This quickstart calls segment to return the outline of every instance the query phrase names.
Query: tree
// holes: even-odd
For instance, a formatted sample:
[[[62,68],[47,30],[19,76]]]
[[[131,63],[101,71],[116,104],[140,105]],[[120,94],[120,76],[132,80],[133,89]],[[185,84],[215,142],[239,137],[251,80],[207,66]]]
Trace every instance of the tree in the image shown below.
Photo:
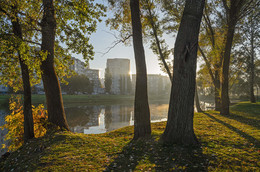
[[[257,59],[257,54],[258,54],[260,50],[258,46],[260,42],[260,17],[259,13],[260,9],[260,6],[257,6],[254,11],[252,11],[245,17],[244,21],[240,26],[242,34],[241,35],[242,39],[241,40],[242,44],[240,48],[241,49],[240,53],[246,58],[247,67],[248,69],[246,70],[248,74],[249,91],[250,99],[251,103],[255,103],[256,101],[254,93],[255,77],[255,62]]]
[[[139,0],[130,0],[131,16],[132,25],[133,41],[134,50],[136,67],[136,87],[135,91],[134,114],[134,139],[145,138],[143,137],[148,137],[151,135],[150,114],[147,91],[147,76],[144,51],[142,37],[142,27],[141,23],[140,14]]]
[[[106,68],[105,71],[105,82],[104,80],[105,84],[105,87],[106,93],[111,93],[112,78],[112,76],[108,68]]]
[[[174,143],[188,145],[195,145],[199,143],[194,133],[193,125],[194,107],[194,102],[196,70],[197,57],[198,41],[198,37],[200,28],[200,24],[203,12],[205,0],[186,0],[185,6],[182,18],[176,40],[175,44],[174,53],[174,65],[173,80],[169,107],[168,118],[166,128],[162,136],[161,137],[161,141],[167,144],[172,144]]]
[[[46,96],[46,101],[48,112],[48,121],[52,123],[53,125],[58,126],[63,129],[69,130],[65,114],[62,97],[61,95],[61,91],[57,75],[54,66],[54,49],[55,39],[56,25],[55,10],[53,4],[53,0],[43,0],[43,7],[44,9],[42,21],[41,20],[42,38],[41,51],[47,52],[47,58],[42,62],[41,66],[44,89]]]
[[[87,76],[83,75],[76,75],[69,78],[65,79],[68,83],[69,84],[61,84],[62,91],[64,91],[68,93],[69,94],[74,94],[81,93],[85,94],[86,93],[91,94],[93,91],[93,85]]]
[[[21,51],[26,48],[24,45],[24,37],[20,20],[17,13],[21,12],[21,4],[20,4],[16,1],[12,3],[8,2],[5,2],[5,4],[1,3],[0,6],[0,13],[4,19],[5,16],[8,20],[6,23],[10,22],[11,24],[12,30],[11,35],[6,35],[4,34],[9,32],[6,30],[3,31],[0,38],[8,42],[10,41],[16,49],[17,54],[20,65],[22,77],[23,89],[24,100],[23,102],[24,128],[24,140],[25,142],[32,138],[34,138],[34,128],[32,112],[31,94],[31,90],[30,75],[29,69],[26,63],[25,56]],[[3,50],[1,51],[5,51],[7,50]],[[7,58],[9,57],[4,57]]]
[[[42,75],[46,97],[47,106],[48,112],[48,120],[55,125],[65,129],[69,130],[68,125],[66,121],[65,115],[59,82],[55,71],[54,62],[54,52],[55,40],[56,32],[58,36],[57,40],[66,44],[67,48],[68,49],[62,48],[68,51],[69,49],[75,53],[81,53],[86,61],[87,60],[91,59],[94,53],[93,48],[89,43],[89,37],[85,36],[85,34],[90,34],[95,31],[96,27],[96,20],[99,20],[99,17],[103,15],[102,11],[104,10],[104,7],[98,4],[94,4],[90,1],[84,1],[84,3],[81,1],[75,1],[71,2],[67,1],[63,1],[54,5],[53,0],[43,0],[43,17],[41,23],[41,28],[42,38],[41,48],[42,52],[47,52],[47,58],[43,60],[41,65]],[[56,22],[55,13],[57,11],[58,19]]]
[[[233,40],[234,35],[235,31],[235,28],[238,22],[247,12],[252,10],[257,4],[252,3],[255,1],[244,0],[240,0],[234,1],[236,0],[231,0],[229,6],[227,0],[222,0],[223,4],[227,16],[226,20],[227,30],[225,37],[224,43],[225,47],[222,53],[223,55],[223,62],[221,74],[222,78],[221,79],[222,83],[221,84],[221,114],[225,115],[229,115],[229,106],[230,102],[229,97],[229,75],[230,57]],[[259,6],[259,1],[258,4]]]

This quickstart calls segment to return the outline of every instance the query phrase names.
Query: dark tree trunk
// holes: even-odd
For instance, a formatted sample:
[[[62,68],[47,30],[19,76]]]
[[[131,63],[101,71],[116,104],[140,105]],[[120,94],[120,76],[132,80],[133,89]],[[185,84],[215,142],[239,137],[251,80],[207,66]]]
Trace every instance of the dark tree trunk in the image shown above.
[[[219,69],[216,69],[215,72],[215,85],[214,83],[215,87],[215,91],[214,89],[215,95],[215,109],[216,111],[220,111],[221,109],[221,102],[220,93],[221,87],[220,80]]]
[[[229,115],[229,107],[230,103],[229,96],[229,75],[230,57],[232,45],[235,29],[236,24],[239,18],[240,12],[240,11],[247,1],[243,0],[236,0],[230,1],[230,7],[227,7],[226,2],[228,2],[223,0],[227,15],[227,32],[225,42],[225,47],[223,55],[222,73],[221,86],[221,111],[220,113],[224,115]]]
[[[151,135],[150,114],[147,91],[147,75],[146,68],[145,57],[142,38],[142,27],[140,17],[140,15],[139,0],[130,0],[131,14],[132,21],[133,41],[134,50],[136,66],[136,86],[135,93],[134,114],[134,139],[140,139],[138,138],[148,137]]]
[[[254,24],[252,18],[251,21],[251,32],[250,39],[251,49],[251,53],[249,65],[250,69],[250,77],[249,81],[250,93],[250,99],[251,103],[256,103],[256,101],[254,93],[254,75],[255,77],[254,70],[255,70],[254,67],[254,53],[255,55],[254,48]]]
[[[228,91],[229,93],[229,75],[230,57],[231,51],[233,39],[234,34],[235,26],[234,24],[229,24],[228,28],[226,41],[223,60],[222,75],[221,100],[221,114],[225,115],[229,115],[229,106],[230,102],[229,97]]]
[[[197,89],[197,85],[195,85],[195,103],[197,111],[198,112],[203,112],[200,106],[200,103]]]
[[[199,143],[195,135],[193,127],[194,107],[195,82],[196,74],[197,55],[198,43],[198,38],[203,10],[205,2],[204,0],[186,0],[185,7],[175,44],[174,59],[174,63],[173,82],[171,92],[170,102],[169,106],[168,119],[167,123],[166,128],[161,138],[161,141],[167,144],[172,144],[174,143],[188,145],[195,145]]]
[[[24,122],[24,140],[25,142],[29,140],[30,139],[34,138],[34,128],[32,112],[31,97],[31,92],[30,79],[28,67],[25,63],[21,56],[20,52],[18,50],[18,55],[19,61],[21,68],[23,85],[24,105],[23,104]],[[22,36],[22,29],[16,12],[15,11],[16,17],[14,18],[12,18],[12,22],[13,30],[14,35],[22,41],[23,37]],[[16,10],[15,8],[14,6],[14,10]]]
[[[44,13],[43,18],[41,23],[42,31],[42,41],[41,50],[44,52],[48,52],[47,59],[42,62],[41,66],[44,89],[46,96],[47,107],[48,113],[48,121],[52,123],[54,125],[59,127],[63,129],[69,130],[68,124],[67,123],[63,105],[63,103],[60,86],[54,65],[54,45],[55,39],[56,25],[55,12],[53,4],[53,0],[43,0]]]

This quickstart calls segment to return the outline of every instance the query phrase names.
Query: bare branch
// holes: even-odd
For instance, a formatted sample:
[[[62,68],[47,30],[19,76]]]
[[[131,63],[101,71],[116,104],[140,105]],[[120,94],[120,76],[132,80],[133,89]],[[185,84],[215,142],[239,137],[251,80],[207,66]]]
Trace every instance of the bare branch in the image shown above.
[[[37,45],[41,46],[41,44],[33,41],[27,40],[22,40],[25,42]]]
[[[97,52],[103,55],[102,56],[102,57],[108,53],[119,44],[121,43],[125,43],[129,38],[130,40],[130,38],[132,35],[133,34],[129,35],[126,37],[122,39],[119,39],[115,36],[117,39],[117,40],[112,43],[113,45],[107,48],[109,49],[107,51],[103,53],[104,52]]]

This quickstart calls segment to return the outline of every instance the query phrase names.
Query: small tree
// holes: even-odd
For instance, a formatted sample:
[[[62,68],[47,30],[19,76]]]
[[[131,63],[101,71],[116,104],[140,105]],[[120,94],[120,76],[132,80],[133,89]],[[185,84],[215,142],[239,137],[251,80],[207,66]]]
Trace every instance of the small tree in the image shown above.
[[[112,76],[108,68],[106,68],[105,71],[105,89],[106,93],[111,93],[112,78]]]

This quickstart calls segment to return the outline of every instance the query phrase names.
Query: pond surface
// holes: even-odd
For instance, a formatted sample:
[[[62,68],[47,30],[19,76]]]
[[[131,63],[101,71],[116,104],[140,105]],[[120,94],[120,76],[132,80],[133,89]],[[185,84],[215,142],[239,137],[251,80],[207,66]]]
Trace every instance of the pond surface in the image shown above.
[[[129,105],[98,105],[94,106],[80,105],[82,106],[66,107],[65,106],[65,110],[68,123],[70,127],[71,131],[79,133],[90,134],[96,134],[108,132],[116,129],[131,125],[133,125],[134,121],[133,106]],[[166,121],[167,117],[168,108],[168,104],[150,104],[151,120],[153,122],[162,121]]]

